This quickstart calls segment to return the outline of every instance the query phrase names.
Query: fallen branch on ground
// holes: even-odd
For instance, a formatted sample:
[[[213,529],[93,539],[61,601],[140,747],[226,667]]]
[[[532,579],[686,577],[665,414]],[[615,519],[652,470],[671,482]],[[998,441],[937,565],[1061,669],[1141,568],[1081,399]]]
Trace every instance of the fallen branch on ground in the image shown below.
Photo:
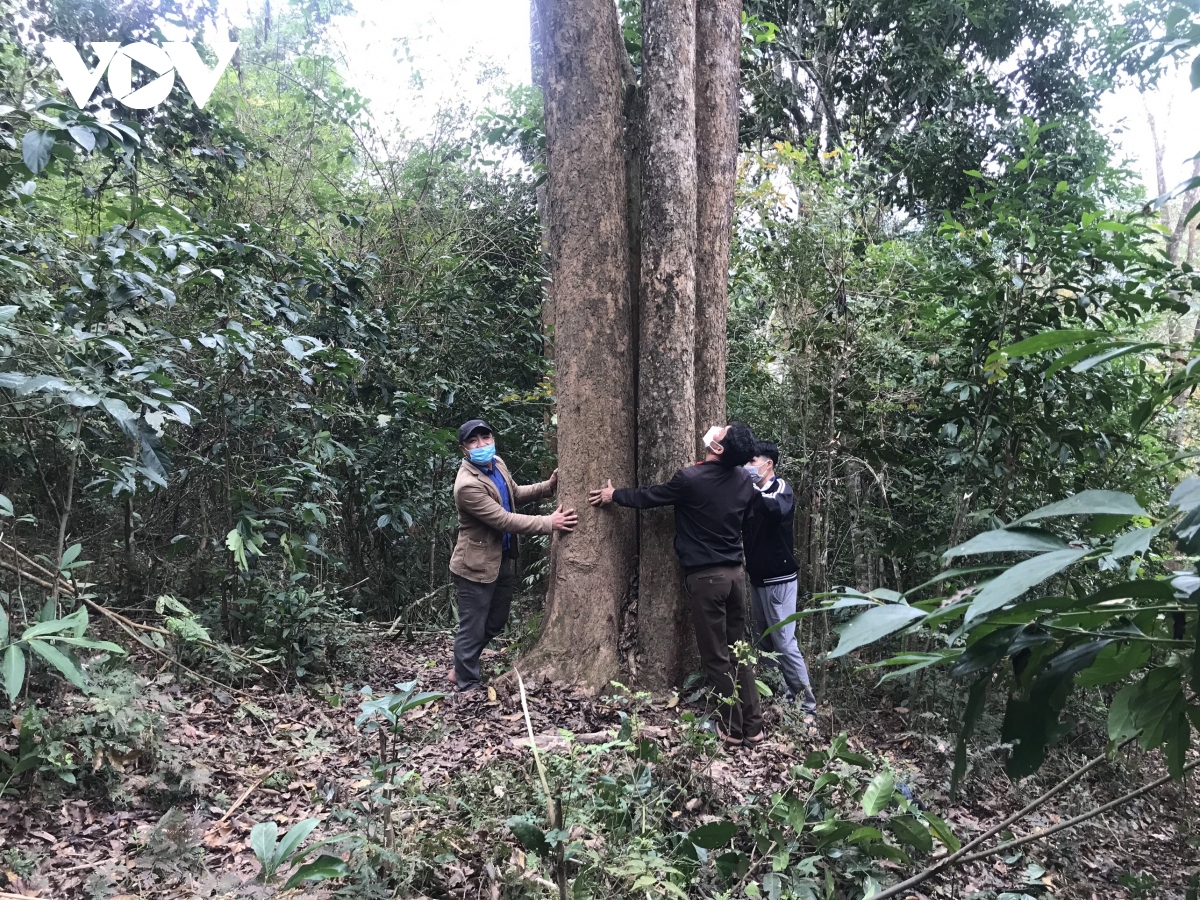
[[[1133,800],[1170,780],[1170,775],[1164,776],[1109,803],[1053,827],[975,854],[969,852],[1031,812],[1076,781],[1106,758],[1102,755],[1089,761],[1059,783],[1014,814],[989,829],[955,852],[915,875],[874,895],[873,900],[886,900],[920,884],[942,871],[954,865],[961,865],[986,858],[1008,849],[1033,841],[1073,826]],[[1198,759],[1184,768],[1184,773],[1200,764]],[[1120,749],[1130,744],[1135,738],[1131,738],[1122,744]]]
[[[266,778],[275,770],[261,777],[247,788],[239,797],[209,829],[210,831],[217,828],[227,820],[245,801],[255,789],[259,787]]]

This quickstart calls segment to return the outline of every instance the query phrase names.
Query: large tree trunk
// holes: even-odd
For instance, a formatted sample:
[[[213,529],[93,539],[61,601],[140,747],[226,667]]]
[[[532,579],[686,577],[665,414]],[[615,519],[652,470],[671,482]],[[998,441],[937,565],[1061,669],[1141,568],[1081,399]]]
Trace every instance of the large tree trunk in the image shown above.
[[[638,386],[638,478],[641,485],[667,481],[677,469],[694,461],[696,451],[694,375],[696,212],[695,0],[645,0],[643,11],[643,79],[647,97],[641,135],[643,147],[642,238]],[[674,528],[672,511],[667,508],[643,512],[640,525],[638,645],[641,682],[650,687],[665,687],[679,681],[691,643],[690,620],[682,590],[681,572],[673,550]]]
[[[726,384],[728,280],[737,171],[741,17],[741,0],[696,0],[696,108],[697,218],[695,371],[696,430],[700,435],[710,426],[726,422]]]
[[[580,522],[574,534],[553,540],[553,574],[542,637],[523,668],[600,689],[618,674],[617,638],[620,603],[629,586],[635,543],[627,517],[589,508],[586,492],[610,478],[617,484],[634,483],[634,451],[633,328],[628,267],[625,172],[621,112],[621,77],[613,34],[614,4],[609,0],[541,0],[548,166],[548,239],[554,311],[560,502],[580,510]]]

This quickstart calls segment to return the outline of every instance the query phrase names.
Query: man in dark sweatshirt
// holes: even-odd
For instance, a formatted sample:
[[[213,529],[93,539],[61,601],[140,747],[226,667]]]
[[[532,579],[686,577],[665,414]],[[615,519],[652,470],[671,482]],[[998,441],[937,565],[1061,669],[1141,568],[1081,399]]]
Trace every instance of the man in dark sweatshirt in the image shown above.
[[[757,492],[775,502],[751,507],[744,524],[744,543],[746,555],[746,568],[751,584],[752,627],[756,645],[761,650],[775,653],[785,682],[789,701],[799,701],[807,720],[811,721],[817,705],[811,686],[806,663],[797,642],[794,623],[790,623],[764,637],[764,630],[776,625],[796,612],[798,567],[793,553],[795,501],[793,489],[774,472],[779,459],[778,447],[770,441],[759,441],[756,446],[756,456],[745,466],[751,473]]]
[[[676,525],[675,550],[685,573],[685,587],[693,617],[699,652],[712,689],[720,696],[718,735],[727,745],[756,744],[766,738],[753,666],[739,663],[731,648],[746,635],[746,605],[741,537],[747,508],[762,501],[743,465],[755,455],[754,436],[746,425],[735,424],[706,433],[704,462],[678,470],[667,483],[648,487],[614,489],[610,480],[605,488],[590,492],[589,501],[595,506],[617,505],[640,509],[673,505]]]

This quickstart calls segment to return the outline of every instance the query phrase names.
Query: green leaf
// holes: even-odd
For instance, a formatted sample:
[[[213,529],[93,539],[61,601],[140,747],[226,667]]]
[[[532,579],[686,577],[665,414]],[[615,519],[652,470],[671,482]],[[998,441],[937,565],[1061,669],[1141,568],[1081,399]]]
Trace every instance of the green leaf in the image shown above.
[[[59,565],[60,570],[68,568],[73,561],[81,554],[81,544],[76,543],[65,550]]]
[[[1187,704],[1180,671],[1169,665],[1150,671],[1141,681],[1127,686],[1119,692],[1110,709],[1108,726],[1110,738],[1115,744],[1140,733],[1139,744],[1147,751],[1163,745],[1170,773],[1177,778],[1181,777],[1187,749],[1190,743],[1190,727],[1187,715]]]
[[[52,619],[32,625],[24,631],[21,640],[26,641],[31,639],[63,632],[71,630],[75,625],[75,621],[68,617],[58,619]]]
[[[15,705],[17,697],[24,682],[26,667],[25,656],[18,645],[8,645],[1,665],[5,689],[9,699],[10,705]]]
[[[7,644],[9,633],[9,619],[6,610],[0,605],[0,646]]]
[[[545,857],[550,851],[544,832],[527,816],[514,816],[507,820],[506,824],[525,849],[536,853]]]
[[[991,682],[992,674],[989,670],[976,680],[969,693],[962,726],[958,738],[955,751],[955,759],[951,782],[951,794],[956,795],[967,767],[967,746],[985,706],[987,690]]]
[[[1131,495],[1125,493],[1105,490],[1086,490],[1066,499],[1040,508],[1022,517],[1012,524],[1017,525],[1046,518],[1105,514],[1135,516],[1144,516],[1148,515]]]
[[[55,137],[52,132],[39,130],[31,130],[24,135],[22,142],[22,157],[27,168],[36,176],[48,165],[55,142]]]
[[[96,139],[95,135],[89,128],[78,125],[68,126],[67,130],[71,137],[86,151],[90,152],[95,149],[96,143]]]
[[[320,881],[347,876],[350,872],[347,864],[340,859],[329,855],[323,855],[313,861],[302,866],[294,872],[282,888],[286,891],[296,887],[305,881]]]
[[[933,852],[933,838],[929,829],[914,816],[910,815],[893,816],[888,823],[890,828],[900,842],[926,853]]]
[[[865,815],[872,817],[877,815],[885,809],[891,801],[895,788],[895,775],[889,770],[885,770],[878,773],[872,780],[864,792],[862,799],[862,805]]]
[[[1038,529],[1017,529],[999,529],[980,533],[966,542],[948,550],[943,555],[944,559],[959,556],[1006,552],[1044,552],[1068,549],[1067,545],[1059,538],[1045,531]]]
[[[1119,559],[1133,555],[1147,552],[1153,539],[1165,525],[1143,528],[1138,528],[1121,535],[1113,544],[1112,558]]]
[[[15,514],[12,502],[7,496],[0,494],[0,515],[8,517],[13,517]]]
[[[1035,773],[1044,761],[1047,749],[1072,726],[1060,723],[1059,717],[1070,691],[1075,675],[1092,664],[1100,652],[1109,644],[1110,640],[1094,640],[1065,649],[1050,659],[1030,690],[1028,699],[1009,699],[1001,731],[1001,741],[1014,744],[1006,763],[1006,772],[1017,779]]]
[[[1103,332],[1088,330],[1060,330],[1043,332],[1003,348],[1003,352],[1011,359],[1018,358],[1067,346],[1071,346],[1086,341],[1109,337]]]
[[[299,822],[290,829],[280,841],[276,852],[276,856],[280,864],[286,862],[305,840],[320,824],[320,820],[316,818],[309,818]]]
[[[927,615],[922,611],[904,604],[887,604],[872,607],[837,629],[840,636],[838,646],[827,657],[833,659],[844,655],[855,649],[880,639]]]
[[[1093,688],[1113,683],[1129,676],[1132,672],[1145,666],[1151,655],[1151,644],[1141,641],[1133,641],[1124,643],[1114,643],[1104,648],[1091,665],[1079,674],[1076,682],[1079,687],[1085,689]]]
[[[250,845],[262,868],[260,878],[265,881],[273,876],[279,861],[275,853],[278,830],[277,824],[273,821],[268,820],[257,824],[253,827],[250,836]]]
[[[83,689],[85,684],[83,676],[72,660],[56,648],[39,640],[32,640],[27,642],[27,646],[40,657],[55,668],[71,683],[79,689]]]
[[[969,623],[973,619],[999,608],[1019,597],[1031,588],[1068,567],[1090,553],[1088,548],[1048,552],[1017,564],[983,586],[973,601],[965,616],[965,622]]]
[[[952,853],[956,852],[962,847],[961,843],[944,820],[931,812],[922,812],[923,817],[929,822],[930,828],[937,837],[947,848]]]
[[[229,550],[233,552],[235,560],[239,568],[243,571],[248,571],[248,563],[245,550],[245,544],[241,534],[236,527],[226,535],[226,545]]]
[[[736,832],[736,825],[728,821],[719,821],[706,824],[694,829],[688,833],[688,839],[695,845],[707,850],[713,850],[726,845],[731,842]]]
[[[905,658],[906,663],[895,663],[903,667],[888,672],[880,678],[879,684],[908,675],[937,664],[954,660],[959,656],[961,651],[953,649],[927,653],[910,653],[900,655]],[[885,662],[890,663],[901,658],[899,656]]]
[[[1156,342],[1145,342],[1111,349],[1091,357],[1071,367],[1072,373],[1083,373],[1102,363],[1132,353],[1138,352],[1162,346]]]
[[[89,649],[103,650],[114,654],[123,655],[127,652],[121,647],[113,642],[65,636],[54,635],[45,636],[45,640],[67,645]]]

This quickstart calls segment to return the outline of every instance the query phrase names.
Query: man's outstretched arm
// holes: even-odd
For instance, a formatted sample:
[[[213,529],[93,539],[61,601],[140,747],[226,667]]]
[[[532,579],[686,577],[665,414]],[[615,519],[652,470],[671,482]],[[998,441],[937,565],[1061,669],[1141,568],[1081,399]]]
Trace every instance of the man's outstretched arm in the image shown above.
[[[607,486],[589,493],[589,502],[594,506],[607,506],[612,503],[626,507],[642,509],[673,505],[685,496],[688,484],[678,471],[669,481],[663,484],[637,488],[614,488],[610,479]]]

